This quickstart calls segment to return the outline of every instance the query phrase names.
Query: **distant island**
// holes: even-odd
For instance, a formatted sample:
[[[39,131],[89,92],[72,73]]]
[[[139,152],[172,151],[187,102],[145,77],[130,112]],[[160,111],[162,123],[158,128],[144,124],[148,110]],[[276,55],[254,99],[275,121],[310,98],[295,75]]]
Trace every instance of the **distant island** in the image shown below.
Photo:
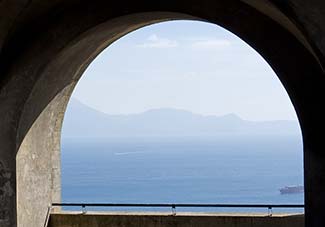
[[[65,116],[63,128],[63,137],[159,137],[205,137],[225,135],[300,135],[300,129],[297,122],[284,120],[276,121],[263,121],[257,122],[244,120],[235,114],[229,114],[222,116],[205,116],[184,110],[166,108],[149,110],[145,112],[137,114],[121,115],[112,115],[103,113],[85,105],[75,99],[71,99],[67,110]]]

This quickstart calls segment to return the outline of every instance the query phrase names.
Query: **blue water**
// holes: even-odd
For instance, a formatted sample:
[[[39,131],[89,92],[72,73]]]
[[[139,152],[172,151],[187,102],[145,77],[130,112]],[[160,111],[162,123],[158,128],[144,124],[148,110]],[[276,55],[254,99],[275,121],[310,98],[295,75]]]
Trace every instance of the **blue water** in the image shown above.
[[[62,202],[150,203],[261,203],[284,204],[303,204],[303,194],[280,195],[279,188],[290,185],[303,185],[302,143],[299,136],[287,136],[285,137],[258,137],[190,138],[169,138],[145,139],[141,138],[129,139],[63,139],[62,146]],[[238,209],[213,208],[213,211],[238,211]],[[207,210],[195,208],[199,211]]]

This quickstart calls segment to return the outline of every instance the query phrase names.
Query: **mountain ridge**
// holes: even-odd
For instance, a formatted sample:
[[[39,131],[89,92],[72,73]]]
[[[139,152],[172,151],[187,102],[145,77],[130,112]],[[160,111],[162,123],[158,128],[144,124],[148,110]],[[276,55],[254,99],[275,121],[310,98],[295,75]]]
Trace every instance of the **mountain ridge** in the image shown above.
[[[160,108],[147,110],[141,113],[120,115],[112,115],[101,112],[82,103],[75,99],[71,99],[66,112],[64,120],[62,137],[142,137],[159,137],[200,136],[241,135],[273,135],[280,134],[286,135],[299,134],[300,129],[297,122],[288,120],[268,121],[257,122],[244,120],[237,115],[233,113],[220,116],[196,114],[186,110],[169,108]]]

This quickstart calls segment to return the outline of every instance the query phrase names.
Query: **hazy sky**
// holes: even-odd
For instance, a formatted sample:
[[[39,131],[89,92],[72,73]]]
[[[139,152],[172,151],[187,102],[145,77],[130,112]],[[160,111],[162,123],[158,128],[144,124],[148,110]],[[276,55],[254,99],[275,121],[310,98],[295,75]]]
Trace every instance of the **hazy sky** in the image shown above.
[[[245,119],[252,120],[263,120],[296,119],[294,109],[284,88],[270,67],[257,52],[233,34],[218,26],[204,22],[184,21],[174,21],[151,25],[133,32],[118,40],[101,53],[88,68],[76,87],[73,96],[85,104],[106,113],[119,114],[137,113],[156,108],[172,108],[183,109],[206,115],[219,115],[234,113]]]

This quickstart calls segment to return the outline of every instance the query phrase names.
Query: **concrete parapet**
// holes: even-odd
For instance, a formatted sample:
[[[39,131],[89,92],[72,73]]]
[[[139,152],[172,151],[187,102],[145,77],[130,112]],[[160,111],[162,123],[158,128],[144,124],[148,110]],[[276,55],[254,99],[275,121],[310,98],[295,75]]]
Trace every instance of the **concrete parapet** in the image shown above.
[[[304,215],[302,214],[289,215],[285,214],[268,216],[264,214],[232,214],[210,213],[179,213],[176,215],[172,215],[169,213],[122,213],[124,212],[116,213],[91,213],[89,212],[85,214],[78,212],[59,212],[51,214],[49,227],[106,227],[171,227],[175,226],[180,227],[194,227],[198,226],[207,227],[284,227],[292,226],[297,227],[304,227]]]

